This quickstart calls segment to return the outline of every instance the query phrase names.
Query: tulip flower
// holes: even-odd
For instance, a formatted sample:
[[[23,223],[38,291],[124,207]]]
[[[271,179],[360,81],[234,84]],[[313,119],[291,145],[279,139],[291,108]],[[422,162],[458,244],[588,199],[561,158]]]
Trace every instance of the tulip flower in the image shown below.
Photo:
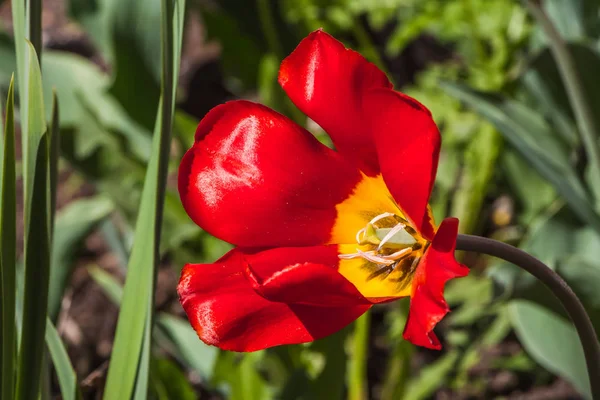
[[[182,204],[193,221],[212,235],[237,246],[214,264],[186,264],[177,290],[192,327],[205,343],[233,351],[253,351],[278,345],[309,342],[331,334],[349,324],[374,305],[410,296],[410,310],[403,337],[415,344],[438,350],[442,347],[433,329],[449,310],[443,294],[446,281],[467,275],[468,269],[454,260],[458,221],[450,217],[435,227],[428,203],[436,175],[441,137],[429,111],[416,100],[393,89],[383,71],[321,30],[311,33],[281,64],[278,81],[296,106],[325,130],[332,140],[336,150],[324,146],[310,133],[286,117],[262,105],[246,101],[232,101],[213,108],[198,125],[194,143],[181,162],[178,181]]]

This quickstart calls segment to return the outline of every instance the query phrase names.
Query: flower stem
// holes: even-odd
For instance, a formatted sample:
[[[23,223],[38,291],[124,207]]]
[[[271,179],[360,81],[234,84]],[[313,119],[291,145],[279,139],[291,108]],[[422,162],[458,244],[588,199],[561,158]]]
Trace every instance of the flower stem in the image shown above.
[[[600,350],[600,344],[591,321],[583,305],[574,292],[558,274],[534,257],[523,251],[512,246],[492,239],[472,235],[458,234],[456,250],[473,251],[497,257],[512,263],[527,271],[547,286],[559,300],[567,312],[576,328],[584,351],[593,399],[600,399]]]
[[[600,185],[600,152],[597,141],[599,131],[596,125],[592,108],[586,97],[583,85],[571,53],[566,43],[544,10],[539,0],[527,0],[526,3],[532,15],[541,26],[548,40],[549,47],[555,59],[571,105],[576,118],[576,122],[589,160],[590,177],[594,177],[593,185]],[[597,196],[600,189],[596,188],[596,205],[600,200]]]
[[[352,355],[350,364],[349,379],[348,386],[349,384],[348,400],[364,400],[368,398],[367,377],[367,363],[370,317],[370,312],[366,311],[361,317],[356,320],[354,333],[352,341],[353,346],[352,351]]]

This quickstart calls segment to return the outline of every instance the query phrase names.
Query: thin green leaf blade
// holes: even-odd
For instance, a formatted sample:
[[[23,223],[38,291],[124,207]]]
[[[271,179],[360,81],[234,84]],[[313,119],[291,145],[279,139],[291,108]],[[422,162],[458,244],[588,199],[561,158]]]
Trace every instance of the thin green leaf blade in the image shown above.
[[[23,106],[27,109],[27,119],[22,119],[22,130],[25,125],[26,129],[22,134],[22,139],[24,144],[23,161],[23,181],[24,211],[24,223],[27,228],[30,212],[32,202],[33,176],[36,166],[38,151],[40,144],[41,138],[46,132],[45,109],[44,110],[43,90],[40,67],[36,53],[32,44],[27,41],[26,65],[27,67],[27,103],[21,105],[21,114],[23,118]]]
[[[25,284],[23,310],[22,335],[19,356],[19,365],[17,377],[17,394],[16,398],[24,400],[37,400],[40,388],[40,379],[45,350],[44,345],[44,337],[46,322],[50,258],[50,246],[48,208],[48,136],[43,134],[39,143],[33,178],[32,203],[30,218],[31,223],[26,228],[25,267]]]
[[[49,214],[50,220],[50,231],[53,236],[56,207],[57,187],[58,171],[60,136],[60,112],[58,99],[56,90],[53,90],[52,97],[52,110],[50,128],[50,140],[49,167],[50,202],[49,206],[50,208]]]
[[[2,341],[1,345],[0,375],[0,398],[10,399],[14,397],[14,383],[16,360],[15,344],[16,338],[15,312],[16,302],[16,190],[15,157],[14,101],[14,77],[10,83],[6,108],[6,120],[2,152],[0,211],[0,278],[1,286],[0,290],[1,316],[0,323],[2,328],[1,335]]]
[[[160,238],[170,139],[174,109],[175,92],[177,84],[177,75],[180,57],[185,5],[184,0],[162,0],[162,62],[163,68],[161,84],[162,93],[156,120],[152,154],[145,179],[140,208],[136,225],[135,240],[128,266],[128,271],[111,360],[109,367],[104,399],[111,399],[120,397],[129,398],[133,391],[137,373],[141,385],[135,389],[135,393],[147,393],[147,376],[149,369],[150,330],[152,325],[153,293]]]
[[[50,320],[51,319],[47,319],[45,333],[45,341],[51,357],[52,362],[55,368],[62,397],[65,400],[75,400],[80,398],[79,390],[77,384],[77,377],[74,369],[71,363],[65,347],[56,329]]]

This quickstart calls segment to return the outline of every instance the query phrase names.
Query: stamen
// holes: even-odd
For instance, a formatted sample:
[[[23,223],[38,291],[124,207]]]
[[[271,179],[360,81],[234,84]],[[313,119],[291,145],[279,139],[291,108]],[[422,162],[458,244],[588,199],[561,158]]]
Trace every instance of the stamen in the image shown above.
[[[385,212],[373,218],[369,223],[370,224],[375,224],[375,222],[377,222],[385,218],[389,217],[393,217],[395,214],[389,212]]]
[[[362,255],[358,253],[350,253],[346,254],[338,254],[338,258],[343,259],[352,259],[362,257]]]
[[[402,230],[407,226],[403,223],[399,223],[391,229],[384,237],[377,248],[377,250],[379,250],[397,233]]]
[[[396,261],[407,256],[408,255],[413,252],[412,248],[405,248],[389,255],[379,256],[382,258]]]
[[[386,259],[381,256],[377,256],[375,252],[376,251],[370,251],[364,252],[358,249],[357,250],[357,251],[361,256],[367,260],[377,264],[389,265],[394,264],[395,260]]]

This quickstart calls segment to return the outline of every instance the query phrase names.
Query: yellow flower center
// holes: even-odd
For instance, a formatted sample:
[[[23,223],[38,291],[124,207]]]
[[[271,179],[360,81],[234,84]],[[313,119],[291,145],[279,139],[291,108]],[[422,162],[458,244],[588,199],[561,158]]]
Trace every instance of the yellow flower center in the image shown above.
[[[382,298],[410,296],[413,275],[429,243],[414,230],[389,192],[381,175],[370,177],[364,175],[351,194],[343,201],[336,206],[337,216],[331,235],[330,244],[338,244],[339,264],[338,271],[352,283],[364,296],[372,298]]]
[[[396,267],[408,268],[408,273],[412,274],[428,243],[425,239],[421,237],[408,223],[404,218],[389,212],[384,212],[370,220],[365,227],[359,230],[356,235],[357,247],[356,252],[339,254],[339,258],[343,260],[362,258],[378,268],[369,279],[386,272],[391,273]]]

